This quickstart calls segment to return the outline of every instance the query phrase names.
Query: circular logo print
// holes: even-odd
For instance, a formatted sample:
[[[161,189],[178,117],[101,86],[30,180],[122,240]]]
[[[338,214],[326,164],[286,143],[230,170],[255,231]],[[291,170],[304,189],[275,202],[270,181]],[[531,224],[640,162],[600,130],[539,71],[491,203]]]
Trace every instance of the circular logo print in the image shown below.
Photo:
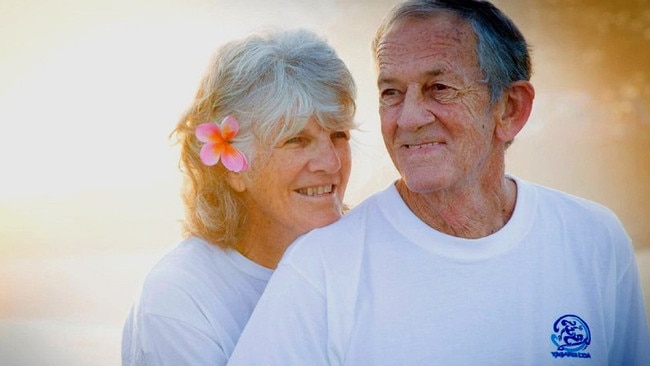
[[[591,342],[591,336],[589,328],[586,322],[578,316],[569,314],[561,317],[556,320],[553,326],[554,334],[551,335],[551,339],[557,348],[558,351],[571,352],[578,352],[587,348]]]

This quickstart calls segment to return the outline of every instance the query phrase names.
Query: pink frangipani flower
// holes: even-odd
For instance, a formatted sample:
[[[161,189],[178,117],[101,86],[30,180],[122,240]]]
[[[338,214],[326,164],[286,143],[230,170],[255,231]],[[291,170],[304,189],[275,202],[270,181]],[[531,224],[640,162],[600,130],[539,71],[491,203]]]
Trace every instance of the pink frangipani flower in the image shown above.
[[[195,133],[198,140],[204,143],[200,151],[200,158],[203,163],[208,166],[212,166],[216,164],[221,160],[226,169],[235,172],[240,172],[246,169],[248,165],[246,156],[236,148],[230,144],[231,140],[237,135],[239,128],[238,120],[234,117],[229,115],[225,117],[220,126],[214,123],[203,123],[197,126]]]

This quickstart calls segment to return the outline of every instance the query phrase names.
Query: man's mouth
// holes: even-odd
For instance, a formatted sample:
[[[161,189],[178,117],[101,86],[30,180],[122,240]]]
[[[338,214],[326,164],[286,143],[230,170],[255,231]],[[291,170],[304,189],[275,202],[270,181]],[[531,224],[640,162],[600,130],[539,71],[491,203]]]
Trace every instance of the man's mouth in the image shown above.
[[[318,186],[298,189],[297,192],[304,195],[310,196],[314,196],[332,193],[334,186],[330,184],[331,185]]]
[[[439,145],[443,144],[439,142],[429,142],[431,143],[415,144],[410,145],[408,144],[404,146],[409,149],[419,149],[431,147],[438,145]]]

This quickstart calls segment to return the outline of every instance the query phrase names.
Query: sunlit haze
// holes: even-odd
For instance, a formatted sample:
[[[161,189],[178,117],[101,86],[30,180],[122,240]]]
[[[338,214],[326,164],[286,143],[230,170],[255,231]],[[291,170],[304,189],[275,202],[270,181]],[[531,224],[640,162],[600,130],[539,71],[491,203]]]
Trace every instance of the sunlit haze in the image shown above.
[[[357,119],[362,129],[353,133],[353,171],[346,198],[352,206],[398,177],[383,147],[379,129],[374,72],[369,43],[382,16],[397,0],[251,0],[137,1],[75,0],[60,2],[42,0],[0,1],[0,214],[0,365],[117,365],[122,323],[144,275],[157,259],[179,241],[183,210],[179,194],[178,152],[167,137],[192,98],[209,57],[218,45],[264,27],[307,27],[326,37],[353,72],[359,90]],[[650,292],[650,133],[650,0],[628,0],[621,2],[577,0],[501,0],[495,2],[517,22],[533,47],[534,82],[537,92],[532,118],[507,153],[508,173],[600,202],[618,213],[635,244],[647,296]]]

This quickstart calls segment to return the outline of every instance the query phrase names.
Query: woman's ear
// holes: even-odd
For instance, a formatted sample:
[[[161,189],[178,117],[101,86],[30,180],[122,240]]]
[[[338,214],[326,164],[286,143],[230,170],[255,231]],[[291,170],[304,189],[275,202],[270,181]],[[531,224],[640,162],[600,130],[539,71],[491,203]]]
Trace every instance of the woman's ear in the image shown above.
[[[246,185],[244,179],[243,173],[239,172],[239,173],[228,171],[226,173],[226,179],[231,188],[235,191],[241,193],[245,191],[246,189]]]
[[[502,103],[504,103],[504,107],[501,112],[499,122],[496,127],[496,137],[508,146],[525,125],[531,113],[535,92],[534,88],[530,82],[526,81],[516,81],[511,84],[502,97]]]

